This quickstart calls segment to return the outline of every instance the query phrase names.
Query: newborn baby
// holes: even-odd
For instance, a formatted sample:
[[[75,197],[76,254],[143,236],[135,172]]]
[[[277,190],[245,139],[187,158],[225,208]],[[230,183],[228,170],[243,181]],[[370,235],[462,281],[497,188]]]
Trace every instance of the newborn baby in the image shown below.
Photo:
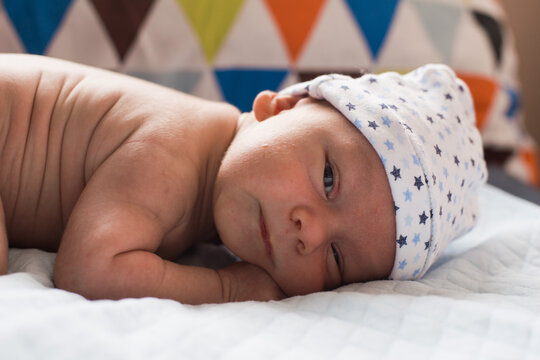
[[[389,73],[353,79],[339,75],[326,75],[277,93],[265,91],[256,96],[251,113],[241,114],[231,105],[207,101],[129,77],[54,59],[21,55],[0,55],[0,210],[0,274],[7,273],[7,247],[34,247],[58,252],[54,272],[55,285],[93,299],[155,296],[192,304],[246,300],[269,300],[335,288],[343,284],[378,279],[411,279],[423,276],[448,242],[470,229],[476,222],[476,190],[486,177],[480,136],[474,125],[474,110],[468,88],[444,65],[428,65],[404,76]],[[244,261],[216,270],[174,263],[194,242],[220,241]]]

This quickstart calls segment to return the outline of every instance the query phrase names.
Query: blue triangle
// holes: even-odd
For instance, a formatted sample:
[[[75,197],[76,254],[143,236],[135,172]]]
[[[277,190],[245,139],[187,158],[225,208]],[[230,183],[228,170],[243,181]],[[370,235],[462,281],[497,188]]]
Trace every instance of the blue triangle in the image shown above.
[[[214,70],[224,97],[226,101],[234,105],[244,112],[251,111],[254,98],[260,91],[267,90],[277,91],[287,74],[287,70],[283,69],[223,69],[219,70]]]
[[[203,73],[199,71],[175,71],[173,72],[129,72],[130,75],[165,86],[187,93],[191,93],[201,78]]]
[[[361,29],[368,43],[370,49],[372,53],[372,57],[376,59],[389,29],[399,0],[379,0],[375,1],[369,0],[345,0],[354,16],[357,23]]]
[[[509,103],[508,107],[506,111],[506,116],[509,120],[513,120],[516,115],[516,114],[520,109],[521,106],[520,101],[520,95],[516,90],[512,88],[507,86],[505,89],[509,99]]]
[[[45,51],[72,0],[57,0],[53,1],[33,0],[3,0],[4,7],[14,26],[18,33],[21,40],[25,47],[27,52],[35,54],[43,54]]]

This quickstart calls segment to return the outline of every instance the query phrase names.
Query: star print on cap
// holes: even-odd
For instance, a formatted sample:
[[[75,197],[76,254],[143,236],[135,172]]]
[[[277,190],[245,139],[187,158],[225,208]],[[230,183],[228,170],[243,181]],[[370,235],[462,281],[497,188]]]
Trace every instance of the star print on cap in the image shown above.
[[[393,197],[396,217],[396,254],[390,279],[415,279],[424,275],[446,246],[457,237],[471,230],[477,222],[477,193],[479,186],[487,181],[487,172],[480,135],[475,125],[475,115],[471,94],[465,83],[446,65],[428,64],[404,75],[392,72],[376,75],[368,74],[356,79],[338,74],[320,76],[310,81],[293,85],[283,90],[281,94],[306,95],[329,102],[360,130],[379,155],[387,175]]]

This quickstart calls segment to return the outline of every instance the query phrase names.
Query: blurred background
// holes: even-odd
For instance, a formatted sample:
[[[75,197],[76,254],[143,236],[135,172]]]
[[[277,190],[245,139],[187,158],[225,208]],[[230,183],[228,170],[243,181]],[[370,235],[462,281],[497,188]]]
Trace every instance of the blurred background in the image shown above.
[[[536,141],[536,144],[540,144],[540,39],[539,41],[540,31],[539,25],[540,17],[540,0],[500,0],[507,13],[509,22],[514,32],[517,51],[519,55],[519,75],[522,85],[522,97],[524,109],[526,127],[529,131]]]
[[[376,73],[387,71],[407,72],[427,63],[446,63],[467,83],[473,96],[478,127],[483,137],[485,159],[490,167],[490,181],[513,180],[531,186],[540,186],[540,161],[538,145],[540,141],[540,51],[537,24],[540,14],[540,0],[213,0],[0,0],[0,52],[22,52],[51,56],[126,73],[208,99],[228,101],[243,111],[249,111],[255,95],[263,89],[278,90],[293,83],[331,72],[358,75],[362,69]]]

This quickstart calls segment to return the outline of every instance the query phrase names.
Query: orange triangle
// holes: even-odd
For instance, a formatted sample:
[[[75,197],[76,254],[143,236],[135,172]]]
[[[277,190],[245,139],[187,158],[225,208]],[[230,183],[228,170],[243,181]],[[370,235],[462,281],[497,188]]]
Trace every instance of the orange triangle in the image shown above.
[[[534,148],[525,148],[520,152],[520,156],[526,168],[529,175],[529,183],[535,186],[540,186],[540,171],[538,167],[539,162],[538,155]]]
[[[319,14],[321,7],[326,0],[265,0],[265,1],[277,24],[281,32],[288,50],[292,62],[295,62]]]
[[[488,77],[462,73],[458,73],[458,75],[468,86],[471,92],[473,98],[476,115],[476,127],[482,132],[486,125],[487,121],[487,115],[488,115],[492,105],[498,85],[496,81],[492,78]]]

